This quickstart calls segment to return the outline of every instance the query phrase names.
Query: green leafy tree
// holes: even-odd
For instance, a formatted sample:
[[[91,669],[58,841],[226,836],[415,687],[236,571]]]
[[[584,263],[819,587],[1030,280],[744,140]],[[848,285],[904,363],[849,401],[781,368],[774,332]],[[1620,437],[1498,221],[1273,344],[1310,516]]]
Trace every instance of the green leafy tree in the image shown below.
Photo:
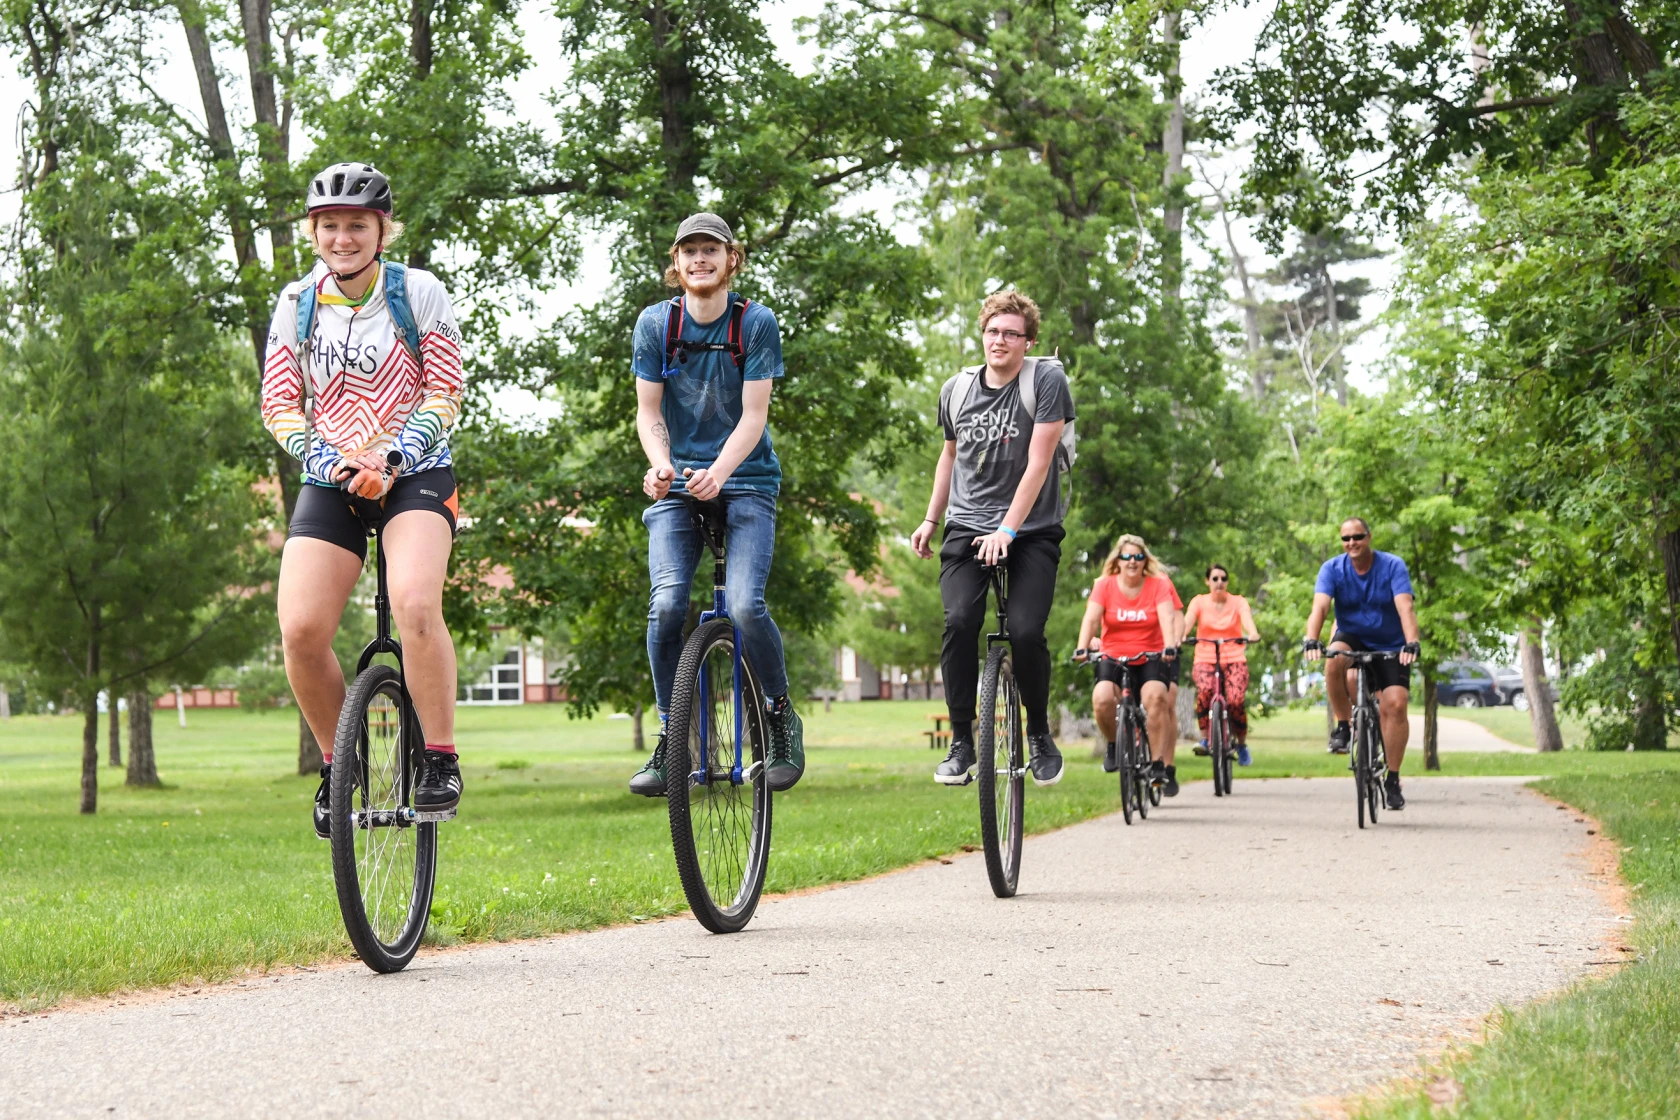
[[[251,622],[264,610],[264,596],[247,591],[265,583],[269,555],[256,534],[263,506],[238,455],[253,421],[251,386],[230,377],[226,341],[201,307],[215,267],[201,234],[204,217],[176,188],[179,168],[165,151],[152,171],[140,159],[154,133],[151,120],[117,97],[84,96],[76,102],[24,201],[21,251],[6,296],[12,329],[0,354],[0,411],[9,418],[0,433],[0,623],[12,657],[31,666],[43,690],[72,694],[84,717],[81,811],[97,809],[97,697],[140,691],[166,673],[195,670],[241,654],[253,641]]]
[[[554,191],[564,194],[567,214],[612,232],[612,275],[601,280],[599,302],[567,316],[529,345],[507,350],[489,375],[560,395],[566,414],[541,432],[483,424],[462,442],[475,524],[461,539],[463,570],[481,574],[505,563],[514,586],[492,594],[478,578],[465,581],[475,597],[523,628],[567,624],[573,644],[561,681],[579,708],[607,702],[627,709],[650,698],[644,648],[647,590],[640,482],[645,466],[633,428],[632,329],[640,309],[670,294],[661,282],[672,232],[683,215],[703,207],[722,214],[748,248],[748,263],[734,286],[778,313],[787,373],[774,394],[769,423],[784,473],[769,602],[784,630],[815,632],[836,617],[843,599],[831,548],[859,572],[873,568],[879,531],[873,510],[847,487],[857,459],[886,464],[909,422],[897,390],[919,370],[904,328],[923,309],[927,275],[920,259],[871,218],[844,213],[846,193],[878,182],[941,141],[919,69],[893,43],[860,40],[836,44],[811,75],[795,75],[777,58],[753,4],[735,0],[642,4],[562,4],[560,47],[570,66],[559,100],[562,143],[554,155]]]

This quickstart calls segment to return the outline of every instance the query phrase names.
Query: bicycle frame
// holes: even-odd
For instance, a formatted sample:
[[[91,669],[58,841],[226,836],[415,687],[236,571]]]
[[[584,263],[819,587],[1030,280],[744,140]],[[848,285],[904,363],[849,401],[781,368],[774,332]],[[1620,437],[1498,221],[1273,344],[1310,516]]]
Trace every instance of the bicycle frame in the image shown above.
[[[700,615],[699,622],[703,624],[717,618],[729,620],[726,598],[726,546],[725,527],[711,524],[704,504],[694,499],[685,499],[689,503],[693,520],[706,545],[714,553],[713,607]],[[731,785],[741,785],[744,781],[744,735],[742,637],[738,626],[733,626],[732,689],[734,713],[734,759],[730,772]],[[703,760],[706,756],[708,722],[702,721],[698,727]],[[690,774],[691,781],[705,785],[710,777],[704,767]],[[707,696],[706,669],[703,660],[700,669],[700,693]]]
[[[997,601],[996,611],[998,622],[998,632],[987,635],[987,650],[996,642],[1010,640],[1007,630],[1007,569],[1003,564],[991,565],[983,565],[982,569],[987,573],[991,587]]]

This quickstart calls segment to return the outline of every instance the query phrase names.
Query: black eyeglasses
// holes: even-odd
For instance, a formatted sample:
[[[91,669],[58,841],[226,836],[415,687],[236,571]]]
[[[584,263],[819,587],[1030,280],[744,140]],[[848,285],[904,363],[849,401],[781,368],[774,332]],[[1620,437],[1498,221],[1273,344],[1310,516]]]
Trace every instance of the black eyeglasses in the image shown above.
[[[1013,344],[1027,338],[1026,334],[1017,331],[994,328],[989,328],[983,331],[982,338],[989,342],[1000,339],[1007,343]]]
[[[1118,558],[1122,561],[1131,561],[1142,562],[1147,560],[1147,554],[1121,554]]]
[[[1366,539],[1367,534],[1363,533],[1358,533],[1354,534],[1341,536],[1342,543],[1346,543],[1360,541]]]

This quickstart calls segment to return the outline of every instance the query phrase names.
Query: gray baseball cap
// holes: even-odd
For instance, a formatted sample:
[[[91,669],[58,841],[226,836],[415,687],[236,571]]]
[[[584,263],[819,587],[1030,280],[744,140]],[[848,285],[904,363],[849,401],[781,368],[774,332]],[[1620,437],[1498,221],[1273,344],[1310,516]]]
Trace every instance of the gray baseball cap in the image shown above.
[[[673,244],[680,244],[691,237],[702,236],[728,244],[734,241],[732,231],[726,222],[718,215],[708,212],[703,212],[690,215],[679,226]]]

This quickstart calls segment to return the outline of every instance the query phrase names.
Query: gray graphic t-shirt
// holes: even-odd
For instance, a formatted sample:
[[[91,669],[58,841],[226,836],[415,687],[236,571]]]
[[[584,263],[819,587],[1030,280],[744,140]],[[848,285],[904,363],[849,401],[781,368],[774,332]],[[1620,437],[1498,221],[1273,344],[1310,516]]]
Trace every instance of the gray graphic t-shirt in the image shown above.
[[[956,457],[946,521],[972,531],[992,532],[1002,523],[1026,469],[1033,422],[1074,421],[1075,411],[1067,378],[1059,364],[1044,364],[1035,373],[1023,366],[1022,374],[1000,389],[988,388],[984,371],[975,378],[965,401],[951,401],[957,378],[948,379],[940,394],[938,420],[946,440],[956,442]],[[1060,523],[1058,470],[1053,463],[1031,512],[1017,533],[1053,527]],[[1035,417],[1030,421],[1024,414],[1019,383],[1025,376],[1035,376]]]

